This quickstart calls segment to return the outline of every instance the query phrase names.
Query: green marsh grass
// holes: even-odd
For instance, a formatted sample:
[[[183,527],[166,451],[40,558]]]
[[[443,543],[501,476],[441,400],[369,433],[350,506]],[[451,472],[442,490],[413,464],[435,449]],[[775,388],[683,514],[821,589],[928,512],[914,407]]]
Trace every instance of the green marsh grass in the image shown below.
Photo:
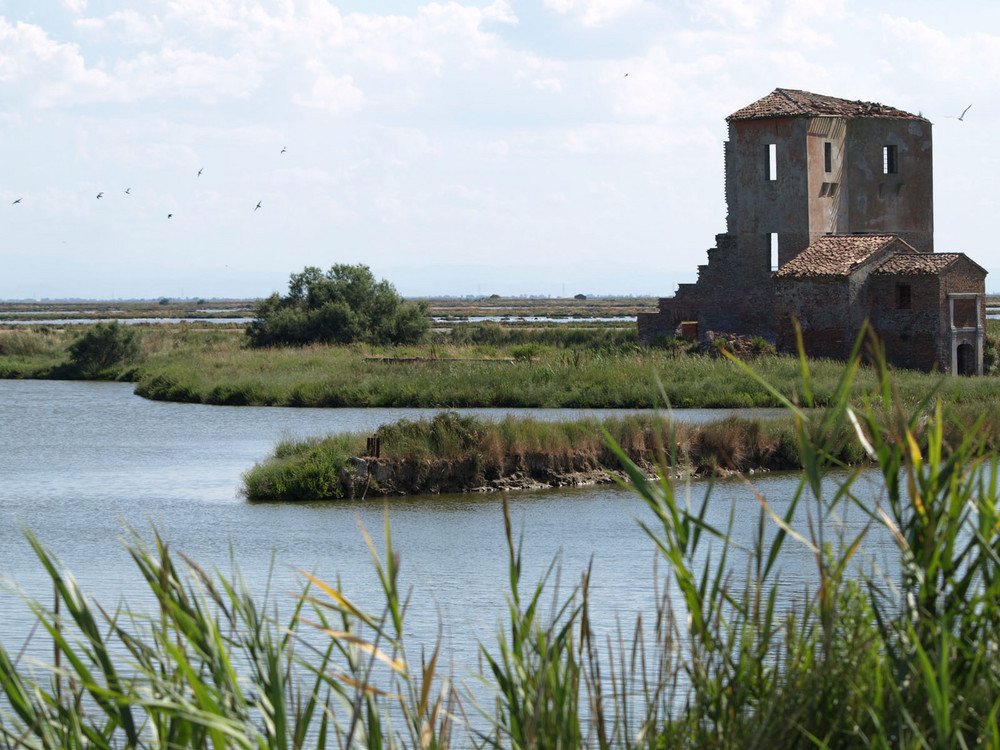
[[[142,343],[137,361],[107,374],[114,379],[135,381],[138,394],[153,399],[215,404],[339,407],[500,407],[651,408],[662,403],[655,379],[664,384],[662,394],[674,408],[778,407],[781,401],[732,361],[719,357],[666,349],[637,347],[629,338],[631,329],[604,326],[524,328],[470,324],[471,330],[487,329],[479,344],[443,333],[429,344],[394,347],[333,346],[248,350],[242,327],[236,324],[142,324]],[[18,331],[0,331],[0,344],[9,339],[10,347],[0,346],[0,375],[7,377],[72,377],[67,348],[84,328],[78,325],[49,330],[41,326],[20,326]],[[932,373],[897,371],[893,373],[899,399],[912,406],[926,393],[934,388],[950,405],[974,405],[982,411],[995,414],[1000,406],[1000,379],[995,374],[982,378],[946,377]],[[793,401],[802,399],[798,358],[765,354],[754,359],[754,368],[783,395]],[[821,406],[829,404],[844,363],[818,359],[810,362],[813,402]],[[850,390],[855,400],[876,386],[879,374],[870,364],[859,368]],[[992,336],[1000,335],[995,320],[987,323]]]
[[[45,377],[66,360],[68,347],[72,340],[65,331],[47,326],[12,326],[0,329],[0,377],[9,378],[26,377]]]
[[[0,746],[50,748],[114,747],[379,748],[945,748],[1000,747],[1000,463],[985,421],[961,422],[936,392],[913,404],[899,398],[894,375],[876,361],[873,387],[854,397],[860,365],[854,357],[832,390],[826,409],[814,409],[814,370],[801,359],[798,404],[748,366],[743,369],[789,409],[801,470],[797,491],[781,511],[747,481],[744,487],[759,502],[750,543],[736,543],[732,523],[710,523],[711,491],[699,502],[672,476],[680,458],[674,424],[651,436],[662,468],[653,481],[605,436],[632,478],[629,486],[650,513],[639,522],[662,564],[654,579],[661,604],[598,636],[587,569],[568,584],[556,561],[534,586],[521,580],[525,553],[504,511],[508,559],[507,605],[494,642],[483,643],[481,679],[491,698],[480,700],[453,681],[440,643],[408,644],[405,624],[409,600],[399,571],[405,551],[394,549],[386,511],[385,550],[378,551],[362,528],[382,590],[382,604],[365,611],[338,585],[307,574],[289,615],[279,619],[270,595],[251,592],[239,578],[211,574],[179,555],[156,533],[151,546],[133,533],[128,547],[155,601],[151,613],[122,607],[111,613],[90,602],[48,550],[27,535],[55,587],[55,606],[28,599],[39,629],[57,651],[52,664],[26,665],[15,647],[0,645]],[[780,573],[791,545],[806,551],[813,567],[810,585],[789,584]],[[877,497],[857,482],[865,470],[844,465],[845,444],[859,445],[883,484]],[[876,530],[894,541],[897,556],[875,568],[866,554]],[[840,522],[846,512],[862,513],[867,522],[848,531]]]
[[[592,353],[573,358],[564,351],[533,353],[530,358],[517,359],[508,351],[483,352],[466,348],[436,349],[434,358],[427,357],[430,350],[409,347],[401,351],[355,347],[327,347],[250,351],[237,347],[213,352],[187,350],[147,359],[138,373],[137,392],[148,398],[216,403],[342,407],[500,407],[651,408],[662,402],[654,378],[664,383],[664,395],[674,407],[732,408],[780,406],[780,401],[731,361],[705,355],[676,356],[654,349],[625,353]],[[998,404],[997,378],[953,378],[918,372],[897,372],[896,376],[901,399],[916,404],[927,390],[937,387],[952,403]],[[799,364],[793,356],[762,356],[754,366],[787,397],[798,400]],[[811,362],[815,383],[814,401],[821,406],[828,403],[844,364],[827,360]],[[877,375],[866,365],[851,388],[855,398],[877,383]],[[371,358],[425,356],[419,361],[394,362]]]

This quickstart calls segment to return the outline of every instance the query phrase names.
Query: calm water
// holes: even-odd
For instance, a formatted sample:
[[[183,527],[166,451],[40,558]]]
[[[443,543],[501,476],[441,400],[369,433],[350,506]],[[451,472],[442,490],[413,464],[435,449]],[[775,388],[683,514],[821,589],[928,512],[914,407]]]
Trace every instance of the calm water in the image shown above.
[[[256,319],[249,317],[228,318],[222,317],[217,318],[195,317],[177,317],[171,318],[162,317],[158,318],[129,318],[107,319],[72,318],[55,318],[7,319],[0,318],[0,322],[4,325],[87,325],[102,322],[115,322],[126,325],[149,325],[186,323],[227,324],[239,324],[244,325]],[[27,315],[30,313],[21,313]]]
[[[124,523],[137,528],[148,541],[153,523],[176,548],[206,566],[229,571],[230,550],[249,584],[262,592],[273,562],[274,590],[281,599],[300,588],[299,568],[332,582],[340,575],[348,594],[376,606],[376,581],[357,522],[361,521],[381,546],[383,500],[300,504],[249,504],[238,495],[241,473],[266,457],[279,439],[347,431],[366,432],[390,420],[433,414],[435,410],[251,408],[162,403],[140,399],[127,384],[0,380],[0,574],[38,598],[48,600],[50,586],[22,535],[28,527],[72,570],[86,592],[106,606],[143,600],[144,589],[121,543]],[[505,604],[507,569],[500,494],[481,494],[392,499],[388,505],[394,545],[402,554],[403,583],[415,591],[408,623],[416,639],[429,644],[443,622],[447,648],[461,668],[475,666],[476,640],[491,641]],[[635,520],[653,521],[651,513],[627,491],[613,486],[509,494],[515,530],[523,530],[527,583],[532,585],[555,555],[561,555],[563,587],[574,584],[592,559],[592,616],[600,629],[612,628],[617,616],[630,623],[637,612],[650,610],[653,599],[653,548]],[[713,520],[723,526],[733,509],[738,534],[747,540],[755,530],[759,504],[751,489],[741,481],[718,482],[713,495]],[[24,640],[31,625],[13,593],[0,592],[0,635],[9,647]],[[754,487],[781,509],[795,489],[797,475],[755,476]],[[786,567],[790,582],[805,581],[812,566],[808,552],[797,550]],[[579,417],[581,411],[519,411],[546,418]],[[681,416],[701,420],[724,413],[692,411]],[[689,489],[696,500],[705,490],[705,483],[693,483]],[[480,410],[482,414],[501,416],[509,410]]]

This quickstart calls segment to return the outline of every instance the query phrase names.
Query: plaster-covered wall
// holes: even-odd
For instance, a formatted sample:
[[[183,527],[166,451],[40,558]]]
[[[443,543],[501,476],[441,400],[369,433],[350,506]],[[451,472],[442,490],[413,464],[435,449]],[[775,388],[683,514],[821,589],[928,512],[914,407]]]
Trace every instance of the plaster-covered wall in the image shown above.
[[[920,252],[933,252],[933,185],[931,127],[929,122],[915,119],[899,120],[884,118],[860,118],[849,121],[843,200],[847,202],[847,225],[838,231],[847,232],[889,232],[897,234]],[[897,173],[883,174],[883,150],[885,146],[896,146]]]

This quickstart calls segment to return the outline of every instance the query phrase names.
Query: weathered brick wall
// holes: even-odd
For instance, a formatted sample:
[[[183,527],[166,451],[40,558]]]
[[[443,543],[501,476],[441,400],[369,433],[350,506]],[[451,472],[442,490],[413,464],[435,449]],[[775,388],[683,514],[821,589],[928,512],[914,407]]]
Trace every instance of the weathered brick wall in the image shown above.
[[[873,278],[870,287],[872,324],[884,345],[887,362],[896,366],[925,370],[937,369],[945,370],[951,365],[948,345],[946,313],[942,303],[940,277],[933,275],[879,276]],[[910,288],[910,309],[900,309],[897,305],[897,284],[907,284]]]
[[[943,297],[950,293],[970,293],[981,294],[985,293],[985,281],[986,271],[967,258],[960,258],[948,271],[943,277],[941,293]]]
[[[680,284],[674,297],[660,298],[658,314],[644,314],[638,321],[640,343],[649,343],[658,336],[671,335],[681,320],[697,320],[701,331],[713,330],[750,335],[761,335],[769,340],[773,340],[773,285],[770,268],[770,253],[767,235],[743,235],[739,237],[728,234],[721,234],[716,237],[717,246],[709,250],[709,264],[700,266],[697,284]]]
[[[804,118],[769,118],[731,122],[729,126],[729,145],[727,149],[726,176],[728,208],[727,229],[743,246],[745,237],[762,237],[765,243],[771,233],[778,233],[779,262],[783,264],[805,249],[809,242],[809,186],[807,141],[808,121]],[[776,147],[776,179],[770,180],[768,148],[771,143]],[[770,254],[768,249],[763,261],[770,271]]]
[[[793,322],[797,320],[801,328],[806,353],[810,356],[840,358],[849,356],[858,329],[852,324],[850,279],[844,277],[818,277],[820,278],[778,280],[775,285],[776,346],[780,352],[795,352],[797,346]]]
[[[648,345],[660,338],[670,337],[675,335],[676,328],[681,320],[675,320],[671,314],[663,312],[656,313],[637,313],[638,334],[639,342],[644,345]]]
[[[925,120],[880,118],[857,118],[848,121],[848,148],[844,187],[847,191],[840,199],[847,202],[848,224],[838,230],[845,232],[888,232],[898,234],[920,252],[933,252],[933,192],[931,124]],[[897,170],[895,174],[883,174],[883,146],[896,146]]]
[[[801,327],[806,351],[810,356],[838,358],[848,357],[865,320],[869,315],[872,305],[869,282],[871,272],[901,247],[898,243],[888,243],[848,276],[818,276],[809,278],[779,277],[775,278],[775,298],[776,342],[779,351],[793,353],[797,347],[792,320],[798,320]]]
[[[847,209],[845,177],[845,162],[848,152],[846,145],[847,119],[840,117],[817,117],[809,120],[806,146],[808,153],[808,194],[810,199],[808,209],[809,243],[828,233],[844,232],[849,225],[849,215]],[[826,172],[826,143],[830,146],[830,171]]]

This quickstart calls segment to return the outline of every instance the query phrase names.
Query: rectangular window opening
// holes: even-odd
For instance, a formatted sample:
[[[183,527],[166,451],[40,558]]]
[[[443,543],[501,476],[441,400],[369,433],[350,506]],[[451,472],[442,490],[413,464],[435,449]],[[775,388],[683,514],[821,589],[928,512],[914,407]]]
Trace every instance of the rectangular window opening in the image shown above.
[[[776,271],[779,267],[778,242],[778,237],[777,233],[769,233],[769,245],[770,265],[771,271]]]
[[[898,174],[897,151],[897,147],[894,145],[885,145],[883,148],[883,174]]]
[[[908,284],[896,284],[896,305],[897,309],[911,309],[912,300],[911,291],[911,286]]]
[[[768,178],[771,182],[777,180],[777,149],[776,144],[768,144]]]
[[[832,143],[828,142],[824,142],[824,164],[825,172],[828,173],[832,172]]]

